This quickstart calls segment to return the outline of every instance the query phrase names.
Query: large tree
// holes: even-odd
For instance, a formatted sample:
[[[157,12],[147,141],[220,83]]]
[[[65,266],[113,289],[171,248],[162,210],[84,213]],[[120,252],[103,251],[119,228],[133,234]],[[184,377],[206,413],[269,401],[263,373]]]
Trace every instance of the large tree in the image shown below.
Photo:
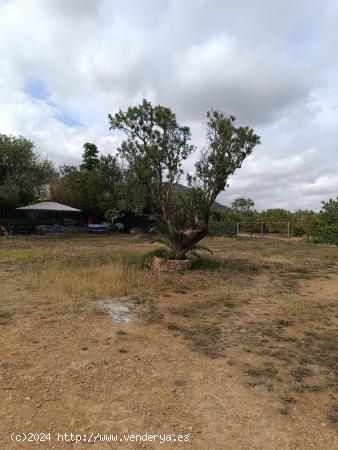
[[[14,208],[21,206],[38,199],[44,194],[45,186],[55,175],[55,171],[51,162],[46,159],[41,158],[34,150],[34,146],[33,142],[23,137],[17,137],[5,135],[0,135],[0,206],[3,213],[10,214]]]
[[[116,157],[110,155],[98,157],[98,152],[95,146],[90,148],[90,155],[86,150],[86,143],[81,167],[71,166],[64,166],[60,168],[61,177],[53,183],[52,190],[53,200],[79,208],[86,214],[93,214],[97,220],[103,220],[105,216],[106,211],[119,203],[120,196],[118,187],[122,177],[122,172]]]
[[[237,213],[244,216],[249,215],[253,213],[254,209],[253,209],[255,204],[253,200],[249,198],[239,197],[234,200],[231,204],[232,209]]]
[[[88,142],[84,144],[84,151],[82,156],[82,160],[81,169],[83,170],[92,171],[98,168],[99,164],[100,161],[98,156],[99,152],[98,148],[97,147],[94,143],[88,143]]]
[[[207,232],[212,206],[219,193],[227,187],[229,178],[242,164],[244,160],[260,142],[260,138],[248,127],[236,127],[235,118],[216,111],[207,112],[207,147],[201,151],[201,156],[195,167],[195,173],[187,175],[189,189],[185,195],[175,193],[175,187],[183,175],[183,163],[196,148],[190,144],[190,128],[179,125],[175,114],[168,108],[160,105],[154,106],[145,99],[141,105],[129,108],[126,112],[120,111],[114,115],[109,115],[110,128],[123,131],[126,136],[119,149],[119,153],[126,162],[129,170],[134,173],[135,185],[140,192],[149,197],[153,205],[153,214],[157,219],[160,229],[168,238],[174,248],[173,257],[177,259],[184,259],[187,252],[194,249]]]
[[[326,201],[322,201],[322,205],[323,205],[320,212],[320,217],[325,224],[330,225],[338,225],[338,197],[335,199],[330,199]]]

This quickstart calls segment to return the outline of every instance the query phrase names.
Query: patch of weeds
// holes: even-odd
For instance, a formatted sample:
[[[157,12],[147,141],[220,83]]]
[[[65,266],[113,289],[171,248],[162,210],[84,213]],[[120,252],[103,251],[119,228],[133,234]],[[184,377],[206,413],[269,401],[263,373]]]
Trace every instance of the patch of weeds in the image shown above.
[[[337,333],[333,332],[327,332],[318,336],[316,340],[306,339],[305,345],[306,349],[311,349],[311,354],[316,363],[328,368],[334,371],[338,376],[338,340]]]
[[[9,311],[5,310],[0,310],[0,325],[5,325],[9,323],[13,315],[13,313]]]
[[[321,392],[327,389],[328,386],[326,385],[317,385],[303,384],[303,386],[306,391],[313,392]]]
[[[175,293],[179,294],[183,294],[187,293],[187,292],[189,289],[189,287],[185,286],[177,286],[174,290]]]
[[[310,357],[306,356],[302,356],[299,360],[299,363],[303,365],[310,364],[314,363],[313,362],[313,361]]]
[[[191,328],[182,327],[176,324],[168,324],[168,328],[183,332],[183,336],[186,341],[191,341],[195,350],[201,353],[210,358],[223,357],[225,356],[223,350],[224,350],[222,338],[222,333],[220,328],[214,325],[202,325]]]
[[[158,323],[162,321],[163,319],[163,314],[159,312],[155,303],[152,299],[148,299],[143,303],[142,308],[139,314],[140,319],[144,322],[150,324]]]
[[[275,377],[277,375],[278,371],[276,368],[271,365],[270,365],[266,367],[261,367],[251,368],[248,370],[247,371],[248,375],[256,377],[260,377],[259,376],[271,378]]]
[[[292,320],[284,319],[280,319],[278,320],[277,321],[277,325],[282,327],[286,326],[284,327],[290,326],[294,324],[294,321]]]
[[[278,370],[274,366],[270,364],[263,366],[252,367],[247,364],[245,364],[241,367],[245,374],[249,375],[251,377],[248,385],[251,387],[255,387],[260,385],[265,387],[264,388],[269,391],[273,391],[274,387],[272,381],[276,376],[278,374]]]
[[[225,307],[229,308],[233,308],[235,307],[235,303],[229,299],[225,299],[223,303]]]
[[[142,305],[146,304],[146,303],[151,301],[151,297],[150,297],[146,295],[143,295],[139,296],[135,296],[134,301],[135,304],[138,305]]]
[[[58,322],[56,319],[47,319],[45,322],[45,324],[52,325]]]
[[[282,396],[281,399],[285,402],[289,404],[295,404],[297,401],[298,400],[293,397],[289,396]]]
[[[128,353],[129,350],[125,348],[118,348],[118,352],[121,353]]]
[[[287,352],[283,349],[276,349],[278,350],[266,351],[266,354],[275,358],[282,361],[290,362],[292,359],[293,355],[289,353],[285,353]]]
[[[280,409],[280,413],[284,415],[289,415],[290,413],[289,409],[287,405],[284,406],[284,407]]]
[[[307,336],[312,337],[316,337],[316,333],[315,333],[311,331],[304,331],[304,334]]]
[[[328,417],[331,423],[333,423],[338,424],[338,404],[336,404],[331,406],[330,411],[328,415]]]
[[[186,317],[190,317],[195,314],[194,313],[188,305],[187,305],[183,307],[173,307],[169,308],[170,313],[172,314],[181,316]]]
[[[303,381],[303,379],[307,376],[312,374],[311,370],[308,369],[308,368],[301,366],[291,371],[291,375],[293,376],[296,381]]]
[[[305,389],[303,385],[295,385],[291,387],[290,390],[297,393],[304,393],[305,391]]]
[[[266,383],[266,379],[264,378],[258,377],[254,377],[256,378],[251,379],[248,384],[250,387],[254,387],[260,385],[265,385]]]
[[[122,337],[126,337],[129,333],[124,330],[117,330],[116,333],[117,336]]]
[[[276,335],[275,330],[270,328],[271,329],[266,329],[262,331],[262,333],[264,336],[271,337],[276,337]]]
[[[175,381],[175,385],[179,387],[184,387],[186,385],[186,381],[181,379],[176,379]]]
[[[297,340],[298,339],[292,336],[280,336],[278,340],[282,341],[283,342],[296,342]]]
[[[170,330],[179,331],[181,332],[185,332],[186,330],[186,328],[180,325],[175,323],[170,322],[167,324],[167,328]]]
[[[103,341],[103,345],[110,346],[111,344],[111,337],[110,336],[106,337]]]
[[[220,269],[222,266],[222,262],[216,259],[203,256],[204,257],[200,257],[191,259],[192,262],[191,267],[192,270],[203,270],[210,271]]]

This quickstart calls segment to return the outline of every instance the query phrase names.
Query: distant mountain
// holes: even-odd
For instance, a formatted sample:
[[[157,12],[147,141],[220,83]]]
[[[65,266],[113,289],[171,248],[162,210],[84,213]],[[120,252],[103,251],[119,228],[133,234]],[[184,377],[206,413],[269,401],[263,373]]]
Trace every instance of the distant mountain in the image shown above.
[[[176,192],[183,193],[189,191],[189,188],[181,184],[176,184],[174,189]],[[215,201],[213,204],[212,209],[215,210],[219,210],[219,211],[228,209],[228,207],[219,203]]]

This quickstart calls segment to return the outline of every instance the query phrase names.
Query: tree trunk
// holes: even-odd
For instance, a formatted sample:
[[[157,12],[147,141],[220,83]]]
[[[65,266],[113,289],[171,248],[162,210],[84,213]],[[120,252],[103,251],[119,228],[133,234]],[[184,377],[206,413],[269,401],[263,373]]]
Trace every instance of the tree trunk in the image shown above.
[[[182,232],[180,232],[178,241],[175,252],[175,259],[180,260],[185,259],[186,253],[190,250],[201,240],[205,237],[206,233],[206,229],[202,230],[189,230]]]
[[[177,248],[175,252],[175,254],[174,259],[179,260],[184,260],[185,258],[185,256],[188,250],[184,250]]]

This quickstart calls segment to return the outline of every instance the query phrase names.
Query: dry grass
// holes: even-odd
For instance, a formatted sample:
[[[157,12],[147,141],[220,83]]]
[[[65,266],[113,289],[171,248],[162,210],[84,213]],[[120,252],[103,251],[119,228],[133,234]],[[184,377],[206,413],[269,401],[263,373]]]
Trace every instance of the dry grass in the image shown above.
[[[34,248],[22,249],[4,249],[0,248],[0,262],[5,262],[7,263],[19,261],[37,259],[43,258],[49,256],[48,249],[39,248],[33,249]]]
[[[279,308],[280,317],[283,319],[299,319],[308,320],[314,317],[316,313],[317,309],[315,303],[307,298],[300,297],[296,296],[292,296],[286,298],[281,301]]]
[[[160,282],[159,276],[151,271],[143,270],[134,266],[125,264],[121,262],[117,262],[110,264],[93,266],[71,267],[56,265],[50,265],[38,272],[31,272],[27,277],[27,288],[31,289],[33,293],[42,299],[54,302],[66,302],[81,303],[91,300],[95,300],[127,295],[132,293],[150,291],[159,286]]]

